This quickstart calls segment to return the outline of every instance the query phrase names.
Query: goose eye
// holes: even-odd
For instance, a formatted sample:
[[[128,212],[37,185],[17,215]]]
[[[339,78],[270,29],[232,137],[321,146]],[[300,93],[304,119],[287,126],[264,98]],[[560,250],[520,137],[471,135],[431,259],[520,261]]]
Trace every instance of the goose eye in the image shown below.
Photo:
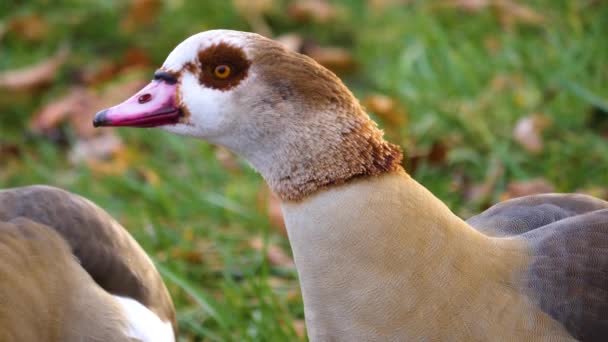
[[[230,76],[231,72],[231,70],[230,66],[226,65],[219,65],[215,67],[213,72],[216,77],[220,79],[225,79]]]

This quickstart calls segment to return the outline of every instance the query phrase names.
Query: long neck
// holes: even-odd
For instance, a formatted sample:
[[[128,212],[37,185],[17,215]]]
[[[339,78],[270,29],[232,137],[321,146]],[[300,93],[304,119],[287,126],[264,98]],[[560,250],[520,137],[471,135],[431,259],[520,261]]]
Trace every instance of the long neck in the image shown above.
[[[463,340],[491,336],[506,327],[516,328],[525,323],[520,322],[522,311],[528,307],[525,300],[517,295],[514,283],[526,258],[523,246],[515,240],[494,240],[479,233],[457,217],[440,201],[405,173],[401,171],[359,180],[323,191],[299,202],[283,202],[283,208],[288,231],[302,288],[308,332],[312,340],[411,340],[421,336],[431,337],[431,340]],[[490,322],[502,322],[499,326]]]

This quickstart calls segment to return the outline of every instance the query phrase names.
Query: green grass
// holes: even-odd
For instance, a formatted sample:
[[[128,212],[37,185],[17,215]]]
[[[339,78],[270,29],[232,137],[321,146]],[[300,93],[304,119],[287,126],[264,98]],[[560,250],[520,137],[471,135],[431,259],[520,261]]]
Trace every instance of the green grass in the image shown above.
[[[366,9],[366,1],[339,1],[340,17],[326,24],[295,23],[286,16],[286,1],[280,1],[266,19],[276,34],[295,31],[325,44],[350,48],[359,64],[358,71],[343,78],[360,98],[380,92],[398,98],[407,108],[409,125],[387,128],[393,140],[411,152],[411,147],[426,148],[439,141],[448,147],[447,161],[436,165],[423,159],[413,176],[464,217],[481,209],[485,203],[466,200],[464,184],[482,183],[496,164],[506,169],[491,189],[490,202],[496,202],[510,181],[542,177],[553,183],[559,191],[573,191],[608,185],[608,147],[605,128],[608,122],[608,6],[591,1],[538,0],[526,2],[544,16],[545,24],[538,26],[519,23],[507,30],[499,24],[492,9],[473,14],[437,5],[439,1],[417,1],[379,14]],[[248,241],[256,236],[289,250],[287,240],[273,229],[258,202],[263,180],[241,160],[236,170],[226,171],[215,156],[214,148],[204,142],[172,136],[159,130],[119,129],[131,157],[127,171],[116,176],[100,173],[84,164],[74,165],[68,162],[66,144],[57,144],[47,138],[26,133],[28,120],[41,105],[66,93],[80,67],[101,59],[120,61],[128,47],[142,48],[158,66],[173,47],[190,34],[213,28],[249,29],[245,20],[236,13],[229,1],[164,1],[156,22],[127,33],[119,27],[127,6],[121,2],[31,1],[22,6],[7,0],[0,5],[0,23],[6,24],[15,16],[38,12],[49,22],[50,33],[42,42],[29,42],[10,32],[0,40],[0,71],[27,65],[53,53],[61,45],[71,46],[71,57],[50,88],[24,95],[0,90],[0,147],[16,145],[19,154],[0,153],[0,187],[10,187],[36,183],[52,184],[81,194],[102,206],[127,227],[155,260],[175,300],[183,339],[218,341],[297,341],[291,321],[304,319],[295,271],[272,266],[261,252],[250,248]],[[517,120],[532,113],[544,113],[553,123],[544,133],[545,148],[538,156],[528,153],[512,140],[512,130]],[[154,172],[160,181],[148,181],[144,174]],[[76,140],[67,127],[67,146]]]

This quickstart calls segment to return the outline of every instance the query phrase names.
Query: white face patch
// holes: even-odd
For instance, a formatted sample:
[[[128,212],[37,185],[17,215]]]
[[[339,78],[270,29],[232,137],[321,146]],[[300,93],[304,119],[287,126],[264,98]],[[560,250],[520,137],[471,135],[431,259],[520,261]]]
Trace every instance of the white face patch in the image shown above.
[[[164,322],[155,314],[136,300],[130,298],[112,295],[122,309],[124,314],[128,321],[128,327],[127,336],[142,342],[175,342],[174,333],[170,322]]]
[[[225,121],[224,115],[225,111],[225,104],[230,102],[230,92],[222,91],[201,86],[196,76],[186,70],[181,76],[179,90],[181,94],[181,105],[185,107],[190,113],[190,117],[187,118],[187,124],[183,124],[163,126],[164,129],[173,133],[211,139],[222,132],[222,125]]]
[[[253,71],[249,70],[246,77],[239,82],[236,86],[228,89],[218,89],[202,84],[199,78],[191,68],[186,67],[187,64],[199,64],[199,53],[214,45],[223,44],[243,50],[247,59],[247,40],[258,36],[254,34],[225,30],[214,30],[197,34],[190,37],[180,44],[170,53],[162,67],[163,70],[180,74],[178,88],[180,105],[189,114],[183,123],[161,126],[165,130],[177,134],[198,137],[213,143],[226,145],[226,139],[232,139],[243,123],[239,115],[247,109],[242,108],[243,102],[239,97],[237,90],[253,86],[255,75]],[[229,141],[227,147],[231,147]]]

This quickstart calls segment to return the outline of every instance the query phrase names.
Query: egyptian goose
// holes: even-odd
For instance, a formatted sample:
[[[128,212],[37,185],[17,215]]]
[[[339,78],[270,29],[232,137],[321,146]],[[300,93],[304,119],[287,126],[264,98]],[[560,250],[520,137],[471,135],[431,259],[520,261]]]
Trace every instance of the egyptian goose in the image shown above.
[[[123,103],[95,114],[95,126],[159,127],[177,134],[197,137],[227,147],[250,162],[280,198],[302,290],[308,334],[312,341],[371,341],[510,340],[527,341],[606,340],[608,333],[608,203],[588,196],[551,194],[522,198],[500,203],[465,223],[430,192],[409,176],[401,167],[401,148],[384,140],[383,135],[352,94],[335,75],[307,57],[287,50],[276,42],[255,34],[216,29],[194,35],[175,47],[149,85]]]
[[[77,195],[49,186],[31,186],[0,191],[0,341],[18,341],[29,342],[50,341],[54,342],[89,341],[174,341],[177,330],[173,303],[159,274],[148,256],[126,230],[95,204]]]

